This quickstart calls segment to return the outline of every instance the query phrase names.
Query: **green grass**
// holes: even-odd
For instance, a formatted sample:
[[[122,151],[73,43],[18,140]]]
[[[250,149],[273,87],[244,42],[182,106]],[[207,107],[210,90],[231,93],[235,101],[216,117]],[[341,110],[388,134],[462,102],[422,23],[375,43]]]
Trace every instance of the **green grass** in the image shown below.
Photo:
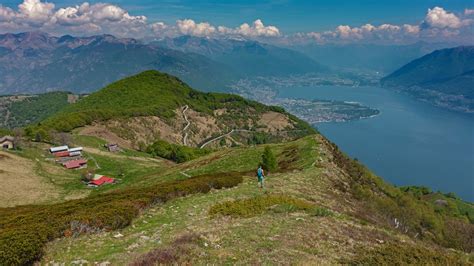
[[[273,194],[269,194],[245,199],[241,199],[234,201],[230,201],[216,204],[210,208],[209,212],[211,216],[216,216],[220,215],[238,217],[250,217],[263,214],[264,212],[271,211],[278,213],[286,213],[298,211],[306,211],[317,216],[327,216],[332,215],[330,211],[322,208],[318,208],[313,204],[304,200],[299,199],[285,195]]]

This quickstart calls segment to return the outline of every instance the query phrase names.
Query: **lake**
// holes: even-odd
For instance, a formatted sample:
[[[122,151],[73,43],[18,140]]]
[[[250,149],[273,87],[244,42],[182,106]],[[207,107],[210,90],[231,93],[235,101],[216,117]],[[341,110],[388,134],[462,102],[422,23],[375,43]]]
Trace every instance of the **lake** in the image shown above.
[[[280,89],[278,95],[282,97],[295,98],[355,101],[379,109],[381,114],[373,118],[355,121],[338,123],[319,123],[315,125],[319,131],[352,157],[357,158],[377,174],[389,182],[396,185],[421,185],[445,192],[453,192],[465,200],[474,202],[474,115],[451,112],[414,99],[407,95],[386,89],[374,87],[355,87],[322,86],[318,87],[294,87]]]

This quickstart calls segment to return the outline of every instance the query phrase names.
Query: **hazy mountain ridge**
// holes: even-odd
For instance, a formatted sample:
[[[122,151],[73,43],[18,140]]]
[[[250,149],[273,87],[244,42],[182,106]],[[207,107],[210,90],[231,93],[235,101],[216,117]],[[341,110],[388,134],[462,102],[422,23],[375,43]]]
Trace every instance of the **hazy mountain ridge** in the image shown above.
[[[167,38],[160,41],[153,42],[154,45],[181,51],[201,54],[231,67],[239,74],[247,77],[252,76],[285,75],[318,72],[327,72],[328,68],[320,64],[302,53],[293,50],[255,41],[242,39],[215,39],[187,36],[182,36],[174,38]]]
[[[327,69],[307,56],[295,51],[253,41],[229,39],[210,39],[185,36],[148,44],[129,38],[117,38],[111,35],[102,35],[86,37],[75,37],[68,35],[57,37],[41,32],[28,32],[15,34],[7,33],[0,36],[0,94],[37,93],[58,90],[82,93],[94,91],[116,80],[150,69],[162,71],[177,76],[194,87],[204,90],[225,90],[226,86],[243,77],[286,75],[328,71]]]
[[[427,54],[441,48],[452,47],[452,45],[444,43],[433,43],[419,42],[417,43],[404,45],[360,44],[315,44],[297,45],[289,46],[289,48],[297,50],[309,56],[315,60],[325,65],[336,68],[343,69],[356,69],[359,71],[375,71],[385,73],[390,73],[394,71],[412,60]]]
[[[437,50],[427,55],[412,61],[381,80],[381,84],[385,87],[390,87],[399,89],[410,93],[421,99],[426,100],[440,106],[459,111],[470,112],[474,112],[474,46],[461,46],[459,47]]]
[[[176,75],[198,88],[215,89],[221,88],[227,79],[230,79],[232,75],[224,65],[197,54],[187,54],[177,51],[159,47],[153,47],[132,39],[120,39],[110,35],[103,35],[88,37],[73,37],[68,35],[60,37],[56,37],[40,32],[30,32],[32,33],[6,34],[0,35],[0,61],[1,65],[0,80],[0,93],[4,94],[13,93],[35,93],[56,90],[66,90],[74,92],[88,92],[96,90],[118,79],[149,69],[156,69]],[[203,73],[209,74],[204,78]]]

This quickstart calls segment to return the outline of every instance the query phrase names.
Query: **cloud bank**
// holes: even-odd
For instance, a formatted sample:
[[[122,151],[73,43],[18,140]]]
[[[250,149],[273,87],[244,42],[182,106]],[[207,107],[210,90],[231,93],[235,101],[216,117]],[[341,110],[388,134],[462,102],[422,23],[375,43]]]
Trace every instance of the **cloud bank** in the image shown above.
[[[387,23],[379,25],[366,24],[361,26],[339,25],[335,29],[322,32],[309,32],[285,35],[276,26],[264,24],[262,20],[257,19],[252,23],[244,23],[236,27],[213,25],[208,22],[197,22],[191,19],[181,19],[170,25],[163,22],[149,22],[146,16],[139,16],[130,15],[128,11],[114,4],[102,3],[91,4],[87,2],[78,5],[61,8],[56,8],[55,4],[39,0],[25,0],[14,9],[0,5],[0,32],[13,32],[39,30],[54,34],[64,34],[89,35],[107,33],[122,37],[144,38],[151,39],[187,35],[216,38],[237,36],[252,39],[264,39],[282,43],[309,42],[325,43],[342,42],[396,42],[405,43],[419,40],[436,41],[451,40],[474,43],[474,9],[466,9],[459,15],[439,7],[435,7],[428,9],[423,20],[416,24],[408,24],[396,25]]]

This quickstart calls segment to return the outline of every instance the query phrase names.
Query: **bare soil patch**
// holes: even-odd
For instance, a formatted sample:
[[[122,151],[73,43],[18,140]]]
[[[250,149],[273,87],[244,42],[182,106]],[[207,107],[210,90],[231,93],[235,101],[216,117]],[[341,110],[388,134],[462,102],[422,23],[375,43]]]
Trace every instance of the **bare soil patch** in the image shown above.
[[[35,162],[13,155],[0,151],[0,170],[0,183],[2,184],[2,188],[0,191],[0,207],[10,207],[18,205],[42,203],[58,197],[60,192],[52,184],[48,184],[45,179],[34,172]]]
[[[273,132],[287,129],[293,127],[293,124],[292,124],[290,119],[285,115],[281,113],[270,111],[270,112],[263,113],[258,123],[262,125],[268,126],[267,127],[268,131]]]

